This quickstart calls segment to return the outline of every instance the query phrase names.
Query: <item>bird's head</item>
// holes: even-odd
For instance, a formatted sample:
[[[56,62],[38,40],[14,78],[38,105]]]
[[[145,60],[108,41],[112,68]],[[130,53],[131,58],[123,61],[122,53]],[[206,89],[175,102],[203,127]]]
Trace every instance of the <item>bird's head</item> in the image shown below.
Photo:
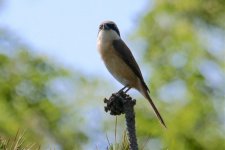
[[[120,33],[118,28],[116,24],[112,21],[106,21],[102,22],[99,26],[99,32],[103,31],[107,31],[114,32],[120,37]]]

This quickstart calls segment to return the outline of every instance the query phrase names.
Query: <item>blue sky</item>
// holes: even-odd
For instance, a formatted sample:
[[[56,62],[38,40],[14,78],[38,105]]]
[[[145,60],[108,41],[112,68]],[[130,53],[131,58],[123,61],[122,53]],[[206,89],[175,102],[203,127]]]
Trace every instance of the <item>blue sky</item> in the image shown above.
[[[109,75],[102,62],[96,48],[96,41],[99,23],[105,20],[112,20],[116,22],[120,29],[122,36],[125,41],[128,41],[128,36],[136,29],[141,16],[148,6],[147,0],[140,1],[118,0],[111,1],[97,0],[67,0],[63,1],[57,0],[7,0],[4,4],[3,9],[0,13],[0,26],[6,27],[21,37],[23,41],[33,48],[42,55],[46,55],[51,58],[64,65],[73,69],[77,69],[88,74],[99,74],[108,76]]]

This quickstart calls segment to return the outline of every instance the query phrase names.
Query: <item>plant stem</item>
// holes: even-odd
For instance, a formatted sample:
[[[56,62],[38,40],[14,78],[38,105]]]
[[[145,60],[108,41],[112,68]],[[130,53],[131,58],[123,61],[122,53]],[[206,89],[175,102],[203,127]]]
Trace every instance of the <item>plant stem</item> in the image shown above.
[[[136,135],[135,120],[134,106],[133,103],[125,103],[125,107],[124,107],[126,122],[128,134],[130,145],[130,149],[133,150],[138,150],[138,147]]]
[[[113,115],[120,115],[125,113],[126,123],[128,133],[130,148],[130,150],[138,150],[138,147],[136,135],[135,120],[134,105],[136,104],[136,100],[133,100],[130,96],[123,92],[117,92],[119,93],[112,94],[112,95],[109,99],[109,100],[105,98],[104,102],[108,105],[104,107],[106,112],[110,111],[110,114]]]

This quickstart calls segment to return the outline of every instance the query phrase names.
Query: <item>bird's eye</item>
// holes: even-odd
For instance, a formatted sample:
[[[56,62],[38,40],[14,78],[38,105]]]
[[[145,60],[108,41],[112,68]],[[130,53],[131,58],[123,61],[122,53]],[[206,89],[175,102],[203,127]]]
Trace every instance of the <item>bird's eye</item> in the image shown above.
[[[115,25],[113,24],[107,24],[108,27],[112,29],[115,29]]]
[[[119,36],[120,34],[120,33],[116,25],[114,24],[107,24],[108,27],[118,33]]]

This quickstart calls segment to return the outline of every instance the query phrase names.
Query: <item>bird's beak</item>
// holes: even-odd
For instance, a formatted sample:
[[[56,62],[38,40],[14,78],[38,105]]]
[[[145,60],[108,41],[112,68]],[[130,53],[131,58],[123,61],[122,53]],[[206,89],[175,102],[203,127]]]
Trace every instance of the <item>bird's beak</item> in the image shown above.
[[[110,29],[107,24],[103,24],[103,29],[105,30],[109,30]]]

